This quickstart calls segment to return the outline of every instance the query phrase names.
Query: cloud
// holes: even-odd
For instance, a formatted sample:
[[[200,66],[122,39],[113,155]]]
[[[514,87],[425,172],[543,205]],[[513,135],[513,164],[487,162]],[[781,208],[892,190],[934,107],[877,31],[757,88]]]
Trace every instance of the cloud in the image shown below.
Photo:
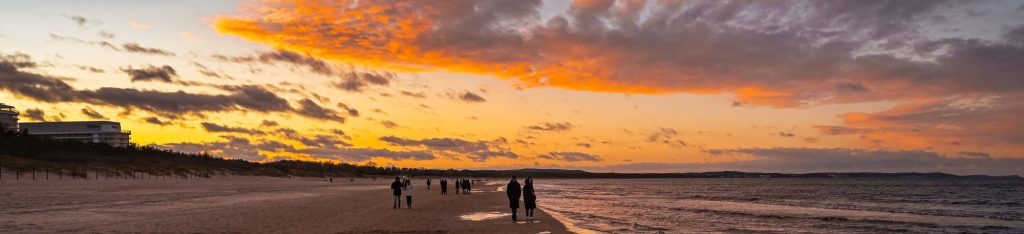
[[[385,136],[378,139],[394,146],[419,147],[432,151],[437,154],[453,156],[454,157],[460,156],[467,157],[473,161],[482,162],[494,157],[517,158],[520,156],[510,150],[507,140],[503,138],[499,138],[491,141],[469,141],[461,139],[451,138],[429,138],[417,140],[392,136]]]
[[[645,141],[652,143],[659,143],[675,147],[687,147],[692,145],[687,143],[687,142],[676,138],[679,136],[679,132],[673,128],[659,128],[652,133],[646,136]]]
[[[349,116],[357,117],[361,114],[360,113],[357,109],[353,108],[352,108],[346,104],[338,102],[337,107],[342,109],[346,111],[347,112]]]
[[[1019,92],[1024,84],[1019,76],[1024,70],[1013,62],[1024,58],[1024,47],[1014,46],[1010,31],[1005,36],[988,33],[979,38],[936,36],[929,33],[935,30],[969,30],[972,24],[957,20],[933,21],[939,17],[950,19],[1002,3],[986,2],[974,4],[952,1],[799,2],[661,1],[573,1],[567,9],[548,18],[542,1],[468,1],[455,4],[446,1],[392,2],[338,1],[266,1],[259,7],[245,9],[243,16],[218,18],[213,26],[220,32],[267,45],[332,60],[408,70],[434,69],[481,74],[517,80],[527,86],[552,86],[577,90],[636,93],[732,93],[744,104],[786,107],[914,98],[982,92],[996,93]],[[987,25],[1007,23],[984,21]]]
[[[269,120],[263,120],[260,126],[263,127],[276,127],[281,125],[278,122]]]
[[[556,131],[558,132],[571,130],[575,126],[568,122],[558,123],[546,122],[535,125],[526,126],[526,129],[540,131]]]
[[[144,122],[161,126],[166,126],[172,124],[168,121],[164,121],[160,119],[157,117],[147,117],[143,119]]]
[[[239,133],[257,135],[263,135],[267,133],[260,130],[252,129],[237,127],[233,127],[221,125],[215,123],[203,122],[201,124],[206,131],[214,133]]]
[[[14,56],[2,55],[0,62],[0,90],[5,90],[16,95],[43,102],[74,102],[95,104],[148,111],[167,117],[177,117],[187,113],[200,115],[205,112],[239,111],[246,110],[260,112],[288,112],[316,118],[338,119],[331,115],[332,111],[307,102],[299,102],[302,106],[297,110],[292,108],[287,101],[263,87],[253,85],[217,86],[228,94],[210,94],[190,93],[182,91],[170,92],[124,88],[104,87],[92,90],[79,90],[72,87],[62,79],[21,71],[21,68],[30,68],[36,65],[30,61],[15,60],[10,58],[20,59],[28,56]]]
[[[578,152],[550,152],[547,154],[542,154],[537,156],[543,159],[563,161],[570,162],[593,161],[602,161],[601,157],[597,155],[590,154]]]
[[[596,167],[591,169],[602,171],[667,172],[689,172],[735,170],[739,171],[756,172],[806,173],[815,172],[942,172],[963,175],[1024,175],[1024,159],[979,157],[946,157],[935,152],[923,151],[875,150],[844,148],[750,148],[744,149],[723,150],[727,153],[749,156],[749,159],[729,162],[711,163],[634,163]]]
[[[93,119],[106,119],[106,117],[98,112],[92,109],[92,108],[87,107],[80,110],[83,112],[81,113]]]
[[[313,101],[307,98],[300,101],[299,106],[297,113],[304,116],[313,118],[318,119],[334,121],[341,123],[345,123],[345,118],[339,115],[336,111],[329,109],[324,108]]]
[[[88,24],[101,24],[101,22],[81,16],[77,15],[64,15],[64,17],[68,18],[81,27],[85,27]]]
[[[175,53],[163,49],[146,47],[140,45],[134,42],[128,42],[124,43],[119,47],[108,41],[96,41],[86,40],[70,36],[59,35],[51,33],[49,34],[52,39],[59,41],[72,42],[98,46],[110,49],[115,51],[122,52],[138,53],[142,54],[166,56],[175,56]],[[106,32],[101,32],[100,36],[108,39],[113,37],[113,34],[103,34]]]
[[[461,100],[468,102],[485,102],[486,100],[482,97],[476,94],[469,91],[465,91],[460,97]]]
[[[406,91],[402,90],[404,91],[400,91],[400,94],[411,97],[416,98],[426,98],[426,93],[421,92],[413,93],[415,92]]]
[[[135,69],[131,67],[120,69],[124,72],[128,74],[132,82],[139,81],[151,81],[155,80],[169,83],[173,81],[176,76],[177,78],[177,72],[173,67],[166,65],[159,67],[150,65],[143,68]]]
[[[312,72],[323,75],[333,75],[337,72],[330,65],[322,60],[288,51],[280,50],[274,51],[264,51],[258,52],[254,55],[233,56],[217,55],[212,56],[214,59],[239,63],[249,63],[258,62],[266,64],[283,63],[289,64],[298,67],[305,67]]]
[[[46,121],[45,113],[43,110],[35,108],[30,108],[25,110],[22,116],[24,116],[26,120],[42,121]]]
[[[397,76],[393,73],[387,72],[379,73],[349,72],[346,72],[340,80],[334,83],[334,87],[347,91],[356,92],[360,92],[371,85],[376,86],[386,86],[391,82],[389,81]]]
[[[385,149],[329,146],[318,148],[297,148],[276,142],[253,142],[245,138],[231,137],[224,137],[226,140],[200,143],[185,142],[157,145],[158,147],[187,152],[206,152],[216,156],[223,157],[259,161],[268,159],[270,154],[284,152],[319,158],[332,159],[341,159],[359,162],[365,161],[375,158],[386,158],[396,160],[431,160],[436,158],[430,152],[416,151],[394,151]]]
[[[155,55],[170,56],[174,56],[175,54],[166,50],[155,48],[149,48],[141,46],[136,43],[132,42],[127,42],[122,45],[122,49],[129,52],[146,54]]]
[[[89,66],[81,65],[75,65],[75,67],[85,71],[87,71],[95,73],[105,73],[105,70],[98,68]]]
[[[866,129],[852,128],[840,126],[820,125],[816,125],[811,127],[818,129],[822,134],[831,135],[849,135],[862,134],[867,133],[873,130]]]
[[[382,120],[381,122],[380,120],[380,124],[386,128],[390,128],[388,129],[399,127],[400,125],[390,120]]]
[[[195,66],[200,73],[206,76],[211,77],[231,80],[235,79],[233,77],[224,73],[218,72],[213,70],[202,64],[196,62],[192,62],[193,66]]]
[[[861,139],[868,143],[881,142],[887,145],[902,148],[920,149],[933,148],[949,154],[967,149],[979,149],[1004,154],[1019,154],[1024,152],[1024,133],[1020,126],[1024,126],[1024,103],[1018,101],[1024,99],[1024,93],[1011,95],[966,95],[948,98],[921,100],[898,105],[892,108],[872,113],[847,113],[840,116],[844,122],[844,126],[816,126],[824,132],[832,135],[851,134],[862,135]],[[949,142],[958,142],[958,146],[947,144]]]

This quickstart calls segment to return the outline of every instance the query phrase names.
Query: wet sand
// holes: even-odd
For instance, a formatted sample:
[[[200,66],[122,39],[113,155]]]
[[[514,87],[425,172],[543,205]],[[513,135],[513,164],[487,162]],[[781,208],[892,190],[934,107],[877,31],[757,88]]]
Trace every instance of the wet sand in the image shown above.
[[[39,174],[36,181],[24,178],[17,182],[6,173],[0,183],[0,233],[83,232],[116,233],[120,232],[167,233],[446,233],[568,233],[567,227],[539,209],[534,222],[526,223],[520,208],[520,222],[512,223],[504,192],[497,191],[497,186],[477,182],[471,195],[456,195],[451,188],[448,195],[442,196],[436,183],[427,191],[424,180],[417,178],[412,209],[392,209],[391,191],[387,186],[391,180],[357,179],[353,182],[338,178],[332,183],[312,178],[224,177],[212,179],[110,180],[55,180],[54,174],[46,181]]]

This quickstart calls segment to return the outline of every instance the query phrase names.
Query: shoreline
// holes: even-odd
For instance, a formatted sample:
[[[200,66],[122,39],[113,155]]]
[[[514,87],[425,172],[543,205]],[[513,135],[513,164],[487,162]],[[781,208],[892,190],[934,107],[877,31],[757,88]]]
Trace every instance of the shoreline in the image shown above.
[[[450,186],[448,195],[440,195],[440,190],[436,183],[427,191],[424,179],[414,179],[413,209],[392,209],[389,179],[335,178],[333,184],[318,178],[299,177],[289,178],[239,176],[209,179],[97,180],[24,180],[8,180],[6,175],[0,183],[0,192],[6,199],[0,203],[0,233],[73,232],[129,232],[204,233],[215,232],[364,233],[452,232],[457,233],[571,233],[569,224],[557,219],[555,214],[539,208],[533,222],[526,222],[524,218],[512,223],[504,192],[498,192],[497,185],[486,185],[494,179],[478,182],[471,195],[455,194]],[[471,220],[465,218],[479,214],[492,214]],[[524,210],[519,209],[519,215],[523,216]]]

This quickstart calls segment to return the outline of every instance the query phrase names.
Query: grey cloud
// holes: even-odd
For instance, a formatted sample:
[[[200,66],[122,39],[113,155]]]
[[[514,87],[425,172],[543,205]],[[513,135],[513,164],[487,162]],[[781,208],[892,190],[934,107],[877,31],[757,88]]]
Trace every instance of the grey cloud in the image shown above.
[[[260,126],[263,127],[276,127],[280,125],[278,122],[270,120],[263,120]]]
[[[299,102],[299,107],[297,111],[298,114],[309,117],[318,119],[334,121],[338,122],[343,123],[345,122],[345,118],[339,115],[336,111],[329,109],[324,108],[316,103],[310,99],[304,99]]]
[[[547,122],[545,123],[539,123],[541,124],[527,126],[526,128],[530,130],[545,131],[567,131],[573,129],[574,125],[568,122],[559,123],[557,122],[551,123],[553,122]]]
[[[83,114],[93,119],[106,119],[106,117],[98,112],[92,109],[87,107],[82,109],[81,110]]]
[[[592,161],[602,161],[601,157],[597,155],[590,154],[579,152],[550,152],[547,154],[538,155],[538,157],[543,159],[563,161],[569,162]]]
[[[482,97],[476,94],[469,91],[465,91],[460,97],[461,100],[468,102],[484,102],[487,100]]]
[[[361,114],[360,113],[357,109],[353,108],[352,108],[346,104],[338,102],[337,107],[342,109],[346,111],[347,112],[349,116],[356,117],[357,117]]]
[[[385,86],[389,85],[391,79],[393,79],[397,76],[393,73],[387,72],[379,73],[349,72],[344,74],[339,81],[334,83],[335,87],[346,91],[355,92],[360,92],[371,85],[380,86]]]
[[[132,42],[127,42],[123,44],[121,48],[125,51],[137,53],[156,55],[169,56],[174,56],[175,54],[166,50],[155,48],[143,47],[136,43]]]
[[[390,120],[384,120],[380,121],[380,124],[385,127],[390,129],[391,128],[395,128],[401,126],[396,123]]]
[[[29,108],[24,111],[23,115],[27,120],[42,121],[46,121],[45,113],[43,110],[36,108]]]
[[[503,138],[499,138],[491,141],[469,141],[461,139],[451,138],[429,138],[417,140],[391,136],[379,137],[380,140],[389,144],[398,146],[417,147],[424,147],[429,150],[442,154],[467,157],[474,161],[482,162],[490,158],[499,157],[516,158],[520,155],[510,151],[507,140]]]
[[[284,112],[296,112],[285,100],[262,87],[248,85],[219,87],[231,93],[227,95],[219,94],[205,94],[187,93],[183,91],[169,92],[108,87],[104,87],[93,90],[77,90],[60,79],[23,71],[19,68],[32,67],[35,63],[8,59],[9,56],[2,56],[0,62],[0,90],[5,90],[18,95],[45,102],[80,102],[138,109],[152,112],[166,116],[177,116],[188,113],[197,114],[210,111],[215,112],[223,111],[248,110],[263,112],[275,111]],[[312,113],[307,105],[304,114]]]
[[[415,92],[406,91],[402,90],[404,91],[400,91],[400,94],[411,97],[418,98],[426,98],[426,94],[422,92],[414,93]]]
[[[267,133],[260,130],[252,129],[237,127],[232,127],[218,124],[214,123],[205,122],[201,123],[201,124],[206,131],[214,133],[238,133],[258,135],[263,135]]]
[[[204,75],[209,77],[225,79],[232,80],[235,78],[231,76],[220,72],[215,71],[202,64],[196,62],[192,62],[192,65],[196,67],[199,72]]]
[[[840,126],[822,125],[816,125],[811,127],[818,129],[821,133],[829,135],[843,135],[862,134],[871,132],[872,130],[868,129],[854,128]]]
[[[169,83],[174,81],[174,78],[177,77],[177,72],[173,67],[166,65],[158,67],[150,65],[142,68],[137,69],[130,67],[120,69],[124,72],[128,74],[132,82],[141,81],[160,81]]]
[[[76,65],[75,67],[85,71],[87,71],[95,73],[105,73],[105,70],[99,68],[88,66],[80,65]]]
[[[300,66],[308,68],[312,72],[323,75],[334,75],[336,72],[329,64],[322,60],[299,54],[292,52],[281,50],[275,51],[267,51],[259,52],[254,55],[238,56],[212,55],[213,58],[223,61],[228,61],[242,63],[260,62],[266,64],[271,64],[280,62],[290,64],[294,66]]]
[[[160,119],[157,117],[147,117],[142,120],[148,123],[161,126],[166,126],[172,124],[168,121],[164,121]]]

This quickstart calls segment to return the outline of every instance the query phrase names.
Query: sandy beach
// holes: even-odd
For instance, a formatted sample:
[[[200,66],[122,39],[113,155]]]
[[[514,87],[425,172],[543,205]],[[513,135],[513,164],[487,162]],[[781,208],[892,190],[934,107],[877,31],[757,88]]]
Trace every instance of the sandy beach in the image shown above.
[[[392,181],[385,177],[375,181],[361,177],[350,181],[346,178],[335,178],[333,184],[316,178],[224,177],[210,179],[121,180],[111,179],[70,180],[66,177],[59,181],[51,174],[47,181],[38,173],[35,181],[23,174],[21,180],[15,181],[13,174],[5,174],[0,184],[0,233],[88,232],[111,233],[127,232],[158,233],[428,233],[568,233],[568,228],[541,210],[536,211],[535,222],[511,222],[505,193],[496,188],[504,181],[477,182],[471,195],[456,195],[451,187],[448,195],[441,195],[436,183],[427,191],[424,179],[414,179],[415,187],[413,209],[392,209],[391,192],[387,186]]]

